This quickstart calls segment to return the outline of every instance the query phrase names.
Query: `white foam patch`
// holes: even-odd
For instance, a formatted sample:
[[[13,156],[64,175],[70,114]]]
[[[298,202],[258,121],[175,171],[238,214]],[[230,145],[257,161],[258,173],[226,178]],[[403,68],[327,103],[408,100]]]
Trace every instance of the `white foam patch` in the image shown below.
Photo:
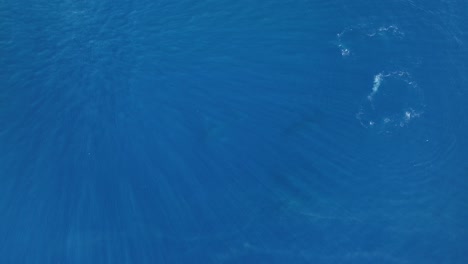
[[[375,75],[370,93],[367,95],[366,100],[362,104],[356,116],[362,125],[367,128],[376,127],[380,129],[386,130],[392,127],[404,127],[414,119],[422,115],[424,107],[424,97],[422,91],[418,86],[409,73],[405,71],[395,71],[393,72],[382,72]]]
[[[383,77],[382,73],[380,73],[374,76],[374,81],[371,93],[368,96],[368,100],[372,101],[374,96],[378,91],[382,81],[382,77]]]
[[[377,28],[370,25],[358,25],[354,26],[348,27],[336,34],[336,40],[337,46],[340,50],[342,56],[345,57],[352,55],[354,49],[353,46],[359,45],[358,43],[363,41],[366,42],[366,39],[371,40],[369,39],[380,37],[378,38],[390,39],[392,38],[397,39],[401,39],[406,35],[395,25],[381,26]]]

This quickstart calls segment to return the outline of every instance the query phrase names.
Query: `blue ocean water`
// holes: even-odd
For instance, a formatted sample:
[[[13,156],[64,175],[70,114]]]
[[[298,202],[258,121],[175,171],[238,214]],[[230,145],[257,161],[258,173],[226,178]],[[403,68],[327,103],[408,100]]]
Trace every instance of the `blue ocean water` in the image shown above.
[[[0,263],[301,263],[460,264],[468,262],[468,2],[463,0],[254,1],[172,0],[106,1],[75,0],[27,1],[0,0]]]

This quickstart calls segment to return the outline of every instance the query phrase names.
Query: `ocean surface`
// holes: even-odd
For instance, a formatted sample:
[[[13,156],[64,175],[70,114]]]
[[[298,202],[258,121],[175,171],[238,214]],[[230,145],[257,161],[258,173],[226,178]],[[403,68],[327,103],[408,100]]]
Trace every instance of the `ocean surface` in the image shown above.
[[[273,0],[269,1],[183,0],[98,0],[0,0],[0,264],[39,263],[133,263],[222,263],[453,264],[468,264],[468,0]]]

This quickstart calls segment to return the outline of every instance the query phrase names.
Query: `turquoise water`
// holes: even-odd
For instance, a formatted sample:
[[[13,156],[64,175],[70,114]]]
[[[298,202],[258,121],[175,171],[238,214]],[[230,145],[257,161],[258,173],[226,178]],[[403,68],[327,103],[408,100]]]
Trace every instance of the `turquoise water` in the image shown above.
[[[316,263],[463,264],[468,262],[468,120],[468,2],[459,0],[317,1],[186,1],[88,1],[84,0],[20,1],[2,0],[0,10],[0,263]]]

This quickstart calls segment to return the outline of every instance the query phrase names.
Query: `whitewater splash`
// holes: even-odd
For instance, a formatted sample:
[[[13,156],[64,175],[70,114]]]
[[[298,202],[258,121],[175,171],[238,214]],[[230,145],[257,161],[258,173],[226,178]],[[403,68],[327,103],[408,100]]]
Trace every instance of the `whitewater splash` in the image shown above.
[[[377,128],[385,131],[395,127],[404,127],[409,124],[412,120],[422,115],[424,108],[424,99],[423,92],[408,72],[402,71],[396,71],[394,72],[381,72],[374,76],[373,85],[371,90],[361,105],[356,117],[363,126],[367,128]]]

